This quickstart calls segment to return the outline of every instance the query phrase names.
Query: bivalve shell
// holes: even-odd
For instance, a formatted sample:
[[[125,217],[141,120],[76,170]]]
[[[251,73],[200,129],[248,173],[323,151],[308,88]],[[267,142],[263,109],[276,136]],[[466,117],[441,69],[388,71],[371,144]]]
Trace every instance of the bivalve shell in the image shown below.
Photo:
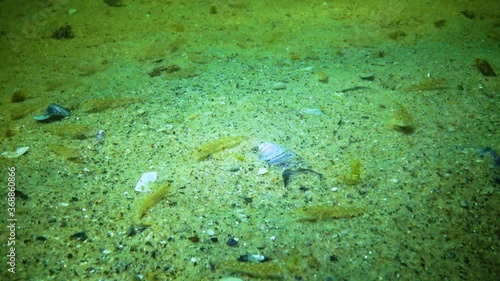
[[[307,165],[304,159],[299,156],[292,151],[275,143],[267,142],[258,145],[258,151],[259,159],[267,163],[272,166],[276,166],[285,169],[297,167],[306,167]]]

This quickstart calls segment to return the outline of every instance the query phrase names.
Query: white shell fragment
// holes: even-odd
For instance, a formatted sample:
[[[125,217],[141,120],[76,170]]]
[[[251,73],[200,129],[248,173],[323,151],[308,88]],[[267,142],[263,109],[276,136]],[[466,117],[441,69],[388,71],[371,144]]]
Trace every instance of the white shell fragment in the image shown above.
[[[260,167],[257,173],[258,175],[262,175],[267,173],[268,171],[268,169],[264,167]]]
[[[28,151],[29,147],[20,147],[22,148],[18,148],[16,151],[12,152],[3,152],[2,155],[7,158],[16,158],[24,154]]]
[[[277,144],[269,142],[265,142],[258,146],[258,150],[259,160],[263,161],[272,166],[276,166],[285,169],[302,167],[307,168],[306,161],[290,150]]]
[[[266,257],[262,255],[258,255],[254,254],[250,255],[249,253],[248,257],[248,261],[253,262],[261,262],[266,260]]]
[[[147,172],[149,173],[144,173],[141,177],[136,186],[135,189],[138,192],[152,192],[152,190],[150,186],[150,183],[155,182],[157,178],[157,173],[155,172]]]
[[[325,115],[325,114],[321,109],[317,108],[310,108],[302,110],[300,112],[301,115]]]

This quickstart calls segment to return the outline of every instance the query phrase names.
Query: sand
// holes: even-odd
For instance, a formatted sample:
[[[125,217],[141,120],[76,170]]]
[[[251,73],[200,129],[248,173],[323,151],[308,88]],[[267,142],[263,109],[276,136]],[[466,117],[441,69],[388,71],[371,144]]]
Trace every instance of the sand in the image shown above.
[[[101,1],[24,1],[0,0],[0,119],[2,152],[11,152],[23,146],[30,149],[18,158],[2,158],[2,226],[15,222],[15,229],[1,232],[2,279],[11,280],[395,280],[494,280],[499,278],[499,170],[490,154],[481,156],[479,150],[487,146],[499,152],[499,77],[487,76],[476,67],[476,57],[487,61],[496,73],[500,72],[498,1],[413,1],[407,4],[400,1],[249,1],[123,1],[124,6],[112,7]],[[298,174],[284,187],[280,169],[260,162],[254,147],[265,142],[279,143],[307,160],[308,166],[323,175],[322,180],[312,174]],[[169,182],[169,190],[145,211],[141,208],[148,195],[133,190],[142,174],[153,171],[159,173],[153,191]],[[32,117],[43,112],[51,102],[71,109],[71,117],[39,123]],[[51,38],[56,30],[70,25],[73,39]],[[13,181],[18,192],[9,197],[8,183]],[[16,205],[8,211],[8,198],[14,197]],[[205,154],[212,144],[214,151],[199,158],[200,148]],[[95,139],[100,129],[106,132],[104,139]],[[9,167],[16,169],[9,179]]]

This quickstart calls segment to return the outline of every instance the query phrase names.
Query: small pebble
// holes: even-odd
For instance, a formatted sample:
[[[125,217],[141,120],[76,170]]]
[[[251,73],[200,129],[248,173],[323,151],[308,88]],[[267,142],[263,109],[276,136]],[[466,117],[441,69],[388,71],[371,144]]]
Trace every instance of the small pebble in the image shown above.
[[[236,172],[240,171],[240,166],[234,165],[236,166],[231,166],[228,168],[230,172]]]
[[[131,237],[137,234],[137,232],[134,226],[132,225],[131,227],[130,225],[127,236]]]
[[[464,208],[468,208],[468,201],[464,199],[461,201],[461,206]]]
[[[193,237],[188,237],[188,240],[194,243],[196,243],[200,242],[200,238],[197,236],[191,236]]]
[[[329,259],[331,260],[329,261],[335,262],[339,261],[339,260],[338,256],[334,255],[330,255]]]
[[[96,141],[99,143],[103,143],[106,135],[106,132],[103,130],[99,130],[96,135]]]
[[[259,168],[259,169],[257,173],[258,175],[262,175],[267,173],[268,171],[268,169],[264,167],[263,167]]]
[[[237,246],[238,245],[238,241],[234,238],[229,238],[227,242],[226,241],[226,245],[230,246],[231,247]]]
[[[44,242],[47,241],[47,238],[43,236],[38,236],[35,238],[39,241],[40,241]]]
[[[272,89],[277,90],[282,90],[286,89],[286,84],[283,82],[277,82],[273,84]]]
[[[246,204],[252,204],[253,202],[253,198],[249,197],[243,197],[243,202]]]
[[[270,259],[262,255],[254,254],[247,254],[245,255],[241,255],[238,259],[239,262],[260,262],[267,261]]]
[[[84,241],[88,239],[88,237],[84,231],[80,231],[82,232],[78,232],[70,236],[71,239],[76,240]]]
[[[214,230],[210,229],[208,231],[207,229],[207,234],[211,236],[213,236],[215,234]]]

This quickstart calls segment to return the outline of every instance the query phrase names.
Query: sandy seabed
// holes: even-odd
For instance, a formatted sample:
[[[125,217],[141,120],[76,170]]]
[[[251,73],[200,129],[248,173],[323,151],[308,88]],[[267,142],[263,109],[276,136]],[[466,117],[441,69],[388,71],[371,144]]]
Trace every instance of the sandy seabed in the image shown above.
[[[494,151],[500,151],[498,77],[479,69],[475,59],[483,60],[500,73],[498,2],[494,1],[443,1],[402,3],[398,1],[273,1],[185,1],[25,1],[0,0],[0,100],[2,191],[2,223],[8,226],[11,213],[16,229],[1,232],[3,279],[10,280],[496,280],[500,277],[499,238],[499,170]],[[295,175],[285,189],[280,169],[259,161],[255,147],[264,142],[275,142],[305,158],[309,168],[323,175],[321,180],[314,174]],[[169,185],[157,199],[133,190],[142,173],[156,171],[159,179],[150,187],[157,191]],[[51,102],[71,110],[69,117],[39,123],[32,117],[43,112]],[[15,208],[9,210],[9,167],[15,167]],[[22,146],[30,149],[16,158],[6,158]],[[16,274],[9,272],[8,260],[14,260]],[[95,139],[99,129],[106,132],[103,140]],[[68,26],[74,38],[54,38],[68,35]],[[8,257],[14,245],[16,258]]]

